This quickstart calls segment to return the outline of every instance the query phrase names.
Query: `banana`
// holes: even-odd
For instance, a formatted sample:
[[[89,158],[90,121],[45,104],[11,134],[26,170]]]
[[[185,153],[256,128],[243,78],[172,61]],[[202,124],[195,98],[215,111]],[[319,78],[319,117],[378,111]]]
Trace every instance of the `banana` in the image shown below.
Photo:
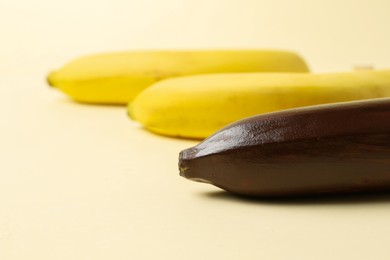
[[[350,72],[321,74],[299,73],[240,73],[200,75],[183,77],[161,81],[155,84],[144,91],[128,106],[128,113],[131,118],[141,123],[146,128],[156,133],[171,136],[202,139],[228,124],[248,116],[284,109],[318,104],[384,97],[390,96],[390,70],[368,70]]]
[[[238,121],[224,128],[194,147],[182,151],[179,156],[180,175],[191,180],[208,183],[237,194],[256,196],[281,196],[312,195],[390,190],[390,98],[375,99],[322,105],[292,109],[259,115]]]
[[[260,72],[265,71],[274,72],[307,72],[308,68],[303,59],[293,52],[278,50],[196,50],[192,51],[140,51],[100,54],[83,57],[72,61],[56,71],[50,73],[47,79],[48,83],[62,91],[78,102],[109,104],[126,104],[132,101],[137,94],[152,84],[162,79],[179,76],[210,73],[233,72]]]

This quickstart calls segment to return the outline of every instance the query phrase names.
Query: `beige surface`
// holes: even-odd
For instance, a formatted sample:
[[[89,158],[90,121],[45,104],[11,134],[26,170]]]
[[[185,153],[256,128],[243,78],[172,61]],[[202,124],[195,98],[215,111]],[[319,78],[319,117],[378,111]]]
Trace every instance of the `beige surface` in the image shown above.
[[[0,63],[0,260],[105,259],[389,259],[387,248],[390,238],[390,194],[342,198],[283,201],[246,200],[233,197],[211,186],[190,182],[178,176],[177,159],[179,151],[197,143],[156,136],[145,131],[127,118],[125,109],[121,107],[86,106],[71,102],[60,93],[46,86],[44,79],[48,72],[74,57],[93,52],[146,48],[262,47],[285,48],[298,51],[308,60],[314,71],[347,70],[357,64],[373,64],[377,67],[390,67],[389,1],[315,1],[281,0],[183,1],[175,0],[157,1],[93,0],[44,1],[0,1],[1,40]]]

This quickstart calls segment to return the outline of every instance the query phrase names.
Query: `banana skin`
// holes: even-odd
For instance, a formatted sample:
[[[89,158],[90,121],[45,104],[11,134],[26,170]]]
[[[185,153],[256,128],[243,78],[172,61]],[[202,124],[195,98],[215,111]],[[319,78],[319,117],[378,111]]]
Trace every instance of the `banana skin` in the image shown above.
[[[146,129],[163,135],[188,138],[203,139],[230,123],[246,117],[290,108],[329,103],[386,97],[390,97],[390,70],[369,70],[349,72],[321,74],[299,73],[248,73],[214,74],[190,76],[164,80],[153,85],[140,94],[128,107],[128,113],[131,118],[141,123]]]
[[[292,109],[259,115],[238,121],[225,127],[194,147],[182,151],[179,156],[179,165],[180,175],[188,179],[211,184],[236,194],[266,197],[278,197],[312,195],[322,195],[390,190],[390,98],[345,102]]]
[[[293,52],[280,50],[207,50],[167,51],[135,51],[99,54],[82,57],[74,60],[48,75],[47,80],[50,85],[57,88],[76,101],[84,103],[111,104],[125,105],[133,100],[143,90],[154,83],[163,79],[181,76],[207,73],[238,72],[307,72],[308,68],[304,60],[297,54]]]

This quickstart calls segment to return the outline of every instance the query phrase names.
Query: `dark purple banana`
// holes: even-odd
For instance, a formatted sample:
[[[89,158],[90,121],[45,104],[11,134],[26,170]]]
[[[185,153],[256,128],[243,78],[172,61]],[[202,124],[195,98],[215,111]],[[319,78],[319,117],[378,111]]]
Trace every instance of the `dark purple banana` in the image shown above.
[[[233,193],[254,196],[286,196],[332,194],[390,190],[390,98],[383,98],[315,106],[287,110],[260,115],[238,121],[220,130],[196,146],[182,151],[179,157],[180,175],[191,180],[209,183]]]

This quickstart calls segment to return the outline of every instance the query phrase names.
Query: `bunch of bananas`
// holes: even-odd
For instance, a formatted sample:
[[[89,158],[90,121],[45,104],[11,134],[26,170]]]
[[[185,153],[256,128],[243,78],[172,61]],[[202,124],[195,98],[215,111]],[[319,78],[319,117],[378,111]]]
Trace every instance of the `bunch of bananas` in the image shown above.
[[[390,70],[366,70],[342,73],[322,74],[310,73],[305,61],[298,55],[292,52],[277,50],[209,50],[205,51],[140,51],[94,55],[77,59],[48,75],[49,84],[59,89],[78,102],[101,104],[127,104],[129,116],[143,125],[149,130],[159,134],[178,137],[204,139],[214,132],[230,123],[246,117],[283,109],[328,103],[377,98],[390,96]]]

